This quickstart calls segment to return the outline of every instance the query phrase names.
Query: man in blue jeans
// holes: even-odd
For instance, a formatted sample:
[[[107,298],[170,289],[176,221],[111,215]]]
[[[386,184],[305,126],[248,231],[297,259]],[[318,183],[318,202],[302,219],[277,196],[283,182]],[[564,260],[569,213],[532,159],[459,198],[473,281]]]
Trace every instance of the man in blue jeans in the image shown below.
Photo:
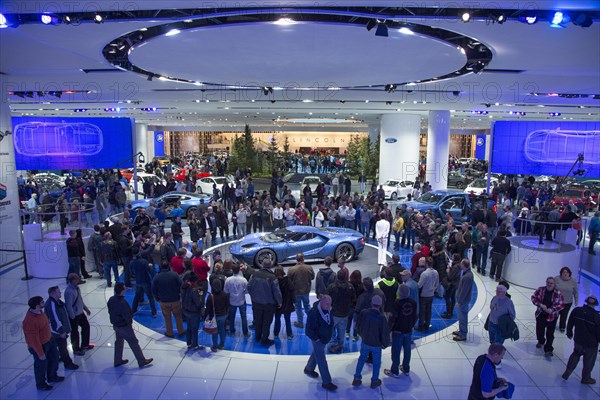
[[[471,271],[470,261],[466,258],[462,260],[460,265],[461,269],[461,276],[456,295],[456,305],[458,312],[459,331],[452,332],[454,336],[453,341],[466,341],[468,330],[468,307],[472,297],[473,281],[473,275]]]
[[[322,387],[327,390],[332,391],[337,390],[337,385],[333,384],[326,359],[325,348],[326,344],[331,340],[333,325],[332,317],[330,313],[332,298],[328,295],[322,295],[319,301],[316,302],[308,313],[306,327],[306,335],[311,339],[313,350],[304,369],[304,373],[312,378],[316,378],[320,375],[315,370],[317,365],[322,376]]]
[[[246,296],[248,283],[246,279],[241,272],[241,266],[235,263],[232,267],[233,275],[226,279],[224,287],[224,291],[229,294],[229,331],[230,335],[234,336],[236,331],[235,324],[235,318],[237,310],[239,309],[241,320],[241,326],[244,337],[249,337],[247,318],[247,308],[245,294]]]
[[[401,369],[404,374],[408,375],[410,370],[411,348],[412,334],[413,328],[418,318],[417,311],[417,304],[414,300],[410,298],[410,291],[407,285],[402,285],[398,287],[398,298],[395,302],[393,308],[390,322],[392,334],[392,353],[391,351],[392,364],[391,369],[385,369],[384,374],[391,377],[398,378],[400,370],[400,354],[403,349],[404,355]]]
[[[381,363],[382,349],[388,347],[390,338],[388,325],[388,321],[382,311],[383,299],[380,295],[374,295],[371,300],[371,308],[362,310],[356,323],[358,330],[362,339],[360,354],[356,368],[352,385],[359,386],[362,384],[362,377],[361,373],[370,352],[373,356],[373,369],[370,387],[375,388],[379,387],[382,382],[379,378],[379,374]]]

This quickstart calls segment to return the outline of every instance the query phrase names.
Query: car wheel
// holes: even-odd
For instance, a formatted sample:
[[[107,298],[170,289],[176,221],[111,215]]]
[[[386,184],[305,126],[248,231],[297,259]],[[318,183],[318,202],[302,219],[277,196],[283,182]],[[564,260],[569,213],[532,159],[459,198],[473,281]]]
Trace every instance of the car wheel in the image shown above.
[[[255,266],[260,267],[262,267],[264,261],[268,259],[269,259],[273,262],[272,263],[273,267],[277,262],[277,258],[275,252],[269,249],[262,249],[257,252],[257,253],[254,260]]]
[[[393,192],[390,197],[390,198],[392,201],[397,199],[397,193],[395,192]]]
[[[351,261],[354,257],[355,253],[355,249],[354,248],[351,244],[347,243],[342,243],[336,248],[335,252],[335,256],[334,260],[339,260],[337,259],[341,258],[346,262],[347,262]]]
[[[463,189],[465,187],[464,183],[459,181],[459,182],[456,183],[456,188],[461,189]]]
[[[188,218],[189,219],[192,212],[197,212],[197,208],[195,207],[192,207],[188,208],[188,209],[186,213],[186,218]]]

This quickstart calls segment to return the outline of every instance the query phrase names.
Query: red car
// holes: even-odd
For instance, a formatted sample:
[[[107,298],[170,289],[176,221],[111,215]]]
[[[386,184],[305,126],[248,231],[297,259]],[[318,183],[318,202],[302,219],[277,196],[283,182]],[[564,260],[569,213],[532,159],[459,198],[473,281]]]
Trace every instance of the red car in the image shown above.
[[[595,210],[598,206],[598,193],[595,193],[588,189],[585,188],[571,187],[570,188],[566,188],[556,195],[553,200],[558,204],[566,205],[572,200],[574,204],[583,203],[587,209],[591,211]]]
[[[175,180],[180,181],[184,181],[190,170],[188,169],[182,169],[178,174],[174,175]],[[196,173],[196,179],[199,179],[213,175],[209,172],[205,172],[196,170],[192,170],[193,172],[191,173]]]
[[[129,168],[125,169],[121,169],[120,172],[123,177],[128,181],[130,181],[133,176],[133,168]],[[140,173],[145,173],[146,171],[145,169],[141,167],[137,167],[137,172]]]

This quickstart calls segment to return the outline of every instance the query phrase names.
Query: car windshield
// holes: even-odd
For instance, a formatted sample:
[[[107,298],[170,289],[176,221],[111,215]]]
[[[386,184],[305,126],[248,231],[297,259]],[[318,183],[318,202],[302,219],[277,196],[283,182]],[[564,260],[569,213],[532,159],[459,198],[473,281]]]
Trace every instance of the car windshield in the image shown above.
[[[227,183],[227,178],[223,177],[218,177],[220,178],[213,178],[216,184],[219,185],[223,185],[226,181]]]
[[[400,183],[398,181],[392,180],[388,180],[382,185],[387,186],[396,186]]]
[[[578,198],[582,197],[582,191],[565,189],[567,190],[565,190],[556,196],[563,197],[574,197]]]
[[[275,231],[262,236],[261,239],[264,241],[268,243],[273,243],[285,241],[289,240],[289,239],[294,233],[286,229],[279,229]]]
[[[487,180],[483,179],[478,179],[474,181],[468,186],[472,187],[477,188],[486,188],[487,186]]]
[[[416,201],[427,204],[436,204],[442,199],[443,195],[435,193],[429,192],[428,192],[419,197]]]

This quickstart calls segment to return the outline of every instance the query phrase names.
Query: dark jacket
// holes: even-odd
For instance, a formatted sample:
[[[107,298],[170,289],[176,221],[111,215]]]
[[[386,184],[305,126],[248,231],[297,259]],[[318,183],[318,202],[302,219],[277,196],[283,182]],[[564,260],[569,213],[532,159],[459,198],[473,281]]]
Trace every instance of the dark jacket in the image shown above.
[[[136,285],[147,285],[151,284],[152,280],[149,264],[146,258],[138,257],[133,259],[130,263],[130,270],[134,273],[135,277]]]
[[[393,305],[396,298],[397,291],[398,287],[398,284],[395,278],[389,279],[383,278],[377,285],[380,290],[384,293],[385,298],[384,304],[383,311],[388,312],[392,312]]]
[[[305,330],[306,335],[313,341],[319,341],[326,344],[331,340],[333,327],[333,316],[330,315],[330,319],[329,323],[322,318],[318,309],[319,301],[316,301],[308,312]],[[329,312],[324,312],[324,314],[329,314]]]
[[[567,325],[567,336],[572,339],[573,335],[573,328],[575,328],[574,341],[585,348],[590,348],[597,347],[600,342],[600,315],[591,307],[587,305],[574,308],[569,317]]]
[[[366,289],[357,299],[354,311],[354,317],[356,321],[359,316],[361,311],[370,308],[371,304],[371,300],[373,296],[378,295],[385,301],[385,296],[382,290],[377,287],[370,290]]]
[[[511,338],[514,342],[519,339],[519,331],[517,326],[515,322],[509,314],[504,314],[498,318],[498,329],[500,334],[502,338],[507,339]]]
[[[164,242],[161,247],[160,250],[161,258],[161,262],[165,262],[169,263],[172,258],[176,255],[177,251],[173,242],[169,242]]]
[[[332,284],[335,281],[336,275],[333,270],[329,267],[321,267],[317,273],[315,283],[315,290],[318,299],[322,294],[326,294],[328,286]]]
[[[467,270],[460,279],[456,295],[456,302],[459,304],[463,304],[471,302],[473,284],[474,280],[472,272],[469,270]]]
[[[66,241],[67,253],[68,257],[81,257],[85,255],[80,253],[80,249],[79,245],[78,240],[77,238],[68,238]]]
[[[119,251],[120,256],[130,258],[132,255],[131,249],[133,242],[129,237],[125,235],[121,235],[117,240]]]
[[[183,234],[183,232],[181,222],[179,222],[173,221],[171,227],[171,233],[173,234],[173,238],[175,239],[179,239],[182,238]]]
[[[180,290],[182,283],[181,277],[176,273],[167,269],[162,269],[155,277],[152,283],[152,291],[155,299],[160,302],[166,302],[166,303],[178,301],[180,300]]]
[[[412,332],[414,326],[418,318],[417,313],[417,303],[410,298],[406,298],[402,299],[399,299],[394,302],[392,310],[391,324],[391,331],[395,332],[408,333]]]
[[[277,313],[285,314],[293,312],[295,309],[294,302],[294,298],[295,294],[294,289],[288,276],[283,277],[278,279],[280,289],[282,296],[282,305],[280,309],[277,309]]]
[[[327,288],[327,293],[332,297],[332,314],[337,317],[347,317],[351,311],[356,299],[356,296],[354,288],[349,282],[343,281],[336,281]]]
[[[206,304],[206,312],[207,318],[213,318],[215,314],[219,316],[227,315],[229,310],[229,294],[223,291],[219,291],[218,293],[212,293],[208,296]],[[213,307],[213,301],[214,303],[214,310]]]
[[[114,295],[110,298],[107,303],[110,318],[110,322],[116,327],[123,327],[131,325],[133,321],[133,314],[131,309],[128,303],[123,296]]]
[[[102,262],[111,261],[117,261],[119,257],[118,256],[118,249],[116,241],[112,239],[108,239],[100,242],[100,258]]]
[[[71,327],[69,318],[63,301],[59,299],[59,300],[49,297],[45,304],[44,309],[45,314],[47,315],[50,323],[50,327],[51,331],[54,335],[59,335],[64,333],[69,334],[71,333]]]
[[[289,269],[288,273],[288,277],[294,289],[296,295],[302,295],[310,293],[311,285],[312,280],[315,279],[315,274],[312,267],[302,263],[303,264],[297,264]]]
[[[247,290],[251,297],[252,303],[267,305],[265,304],[282,305],[282,296],[278,281],[273,272],[267,269],[261,269],[253,273],[248,283]]]
[[[188,284],[184,283],[181,289],[181,295],[182,309],[184,314],[202,314],[204,306],[204,293],[200,289]]]
[[[492,245],[492,252],[499,253],[504,255],[508,255],[511,251],[512,250],[510,241],[505,237],[498,236],[493,239],[491,243]]]
[[[356,322],[356,327],[363,341],[366,345],[385,348],[389,346],[390,338],[388,322],[384,314],[377,309],[371,308],[360,311],[358,320]]]

